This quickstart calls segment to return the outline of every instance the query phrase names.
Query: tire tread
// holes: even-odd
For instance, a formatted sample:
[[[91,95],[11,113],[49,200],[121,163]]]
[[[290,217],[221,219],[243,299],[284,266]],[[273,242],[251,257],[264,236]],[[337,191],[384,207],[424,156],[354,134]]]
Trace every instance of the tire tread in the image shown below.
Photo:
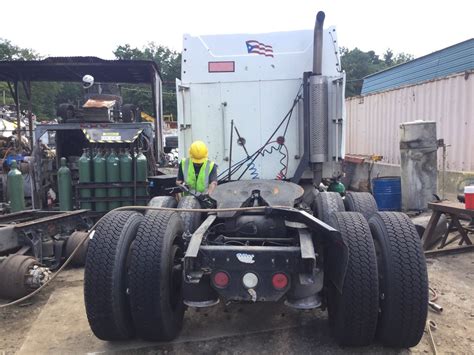
[[[112,211],[105,215],[96,226],[94,237],[89,242],[84,275],[84,294],[87,317],[92,330],[97,337],[103,340],[123,340],[131,338],[134,334],[134,330],[131,324],[131,318],[129,306],[125,294],[125,260],[120,260],[120,254],[133,237],[143,216],[139,213],[130,211]],[[117,288],[123,287],[123,293],[117,292]],[[117,268],[124,268],[118,271]]]
[[[333,333],[341,345],[358,346],[369,345],[375,337],[378,313],[378,285],[377,266],[375,250],[368,224],[363,215],[355,212],[341,212],[332,214],[332,224],[341,234],[348,246],[349,258],[341,296],[336,290],[337,303],[333,323]]]
[[[387,252],[382,262],[385,270],[384,277],[386,279],[385,296],[381,303],[381,313],[377,333],[377,337],[387,346],[407,348],[418,344],[423,335],[428,309],[428,278],[425,257],[416,228],[409,218],[404,213],[394,212],[378,212],[371,218],[369,222],[373,235],[381,230],[385,233]]]
[[[329,225],[331,222],[331,215],[335,212],[345,212],[344,203],[339,193],[335,192],[322,192],[317,194],[315,198],[316,202],[316,213],[318,218]]]
[[[163,281],[163,266],[165,269],[166,258],[173,240],[166,240],[175,226],[179,235],[183,230],[182,222],[177,213],[165,211],[149,211],[138,230],[136,238],[131,248],[130,269],[130,296],[132,317],[138,336],[146,340],[159,341],[166,341],[174,339],[181,328],[184,311],[184,305],[180,306],[176,316],[167,308],[169,294],[166,289],[170,285]]]
[[[352,211],[362,213],[367,220],[374,214],[378,211],[378,207],[374,198],[370,193],[366,192],[347,192],[344,201],[345,206],[347,211]]]

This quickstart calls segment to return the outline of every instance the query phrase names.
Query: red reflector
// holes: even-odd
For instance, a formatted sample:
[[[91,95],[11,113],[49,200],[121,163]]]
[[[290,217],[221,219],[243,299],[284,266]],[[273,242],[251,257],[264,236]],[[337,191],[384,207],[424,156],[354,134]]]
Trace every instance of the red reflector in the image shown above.
[[[213,280],[213,281],[216,287],[218,287],[223,288],[227,286],[229,282],[229,277],[227,273],[223,272],[218,272],[214,275]]]
[[[274,274],[272,278],[272,283],[274,288],[280,290],[286,288],[288,284],[288,278],[285,274],[281,273],[276,273],[278,274]]]
[[[233,61],[224,61],[220,62],[208,62],[208,72],[211,73],[233,72],[235,72],[235,62]]]

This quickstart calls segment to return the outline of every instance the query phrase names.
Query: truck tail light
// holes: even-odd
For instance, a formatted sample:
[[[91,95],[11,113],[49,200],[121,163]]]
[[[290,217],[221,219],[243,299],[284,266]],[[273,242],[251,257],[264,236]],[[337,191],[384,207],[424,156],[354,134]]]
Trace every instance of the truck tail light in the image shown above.
[[[277,273],[272,276],[272,284],[274,288],[278,290],[282,290],[287,287],[288,283],[288,277],[283,273]]]
[[[213,282],[216,287],[221,288],[226,288],[229,283],[230,279],[229,275],[226,272],[220,271],[216,273],[215,273],[213,277]]]

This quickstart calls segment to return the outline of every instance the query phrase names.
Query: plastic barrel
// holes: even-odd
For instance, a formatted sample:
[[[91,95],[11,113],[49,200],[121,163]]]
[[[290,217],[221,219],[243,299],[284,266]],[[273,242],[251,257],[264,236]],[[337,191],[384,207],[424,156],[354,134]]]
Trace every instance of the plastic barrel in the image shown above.
[[[380,211],[401,211],[401,177],[380,177],[372,180],[372,188],[374,197],[376,201],[378,207]]]

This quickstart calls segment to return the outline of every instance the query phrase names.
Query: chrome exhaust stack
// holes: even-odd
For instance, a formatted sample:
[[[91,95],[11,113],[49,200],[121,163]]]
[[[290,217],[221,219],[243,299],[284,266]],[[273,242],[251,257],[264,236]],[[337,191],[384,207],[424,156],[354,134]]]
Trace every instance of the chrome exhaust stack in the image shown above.
[[[309,79],[309,95],[310,133],[310,163],[317,164],[322,163],[327,161],[328,143],[328,98],[327,77],[322,75],[323,41],[323,28],[325,16],[324,12],[321,11],[317,13],[314,31],[313,54],[313,72]],[[313,172],[322,172],[322,166],[313,166]],[[320,180],[321,177],[315,175],[315,180]]]
[[[325,14],[323,11],[319,11],[316,17],[314,32],[313,43],[313,75],[322,75],[322,67],[323,35],[323,29]]]

